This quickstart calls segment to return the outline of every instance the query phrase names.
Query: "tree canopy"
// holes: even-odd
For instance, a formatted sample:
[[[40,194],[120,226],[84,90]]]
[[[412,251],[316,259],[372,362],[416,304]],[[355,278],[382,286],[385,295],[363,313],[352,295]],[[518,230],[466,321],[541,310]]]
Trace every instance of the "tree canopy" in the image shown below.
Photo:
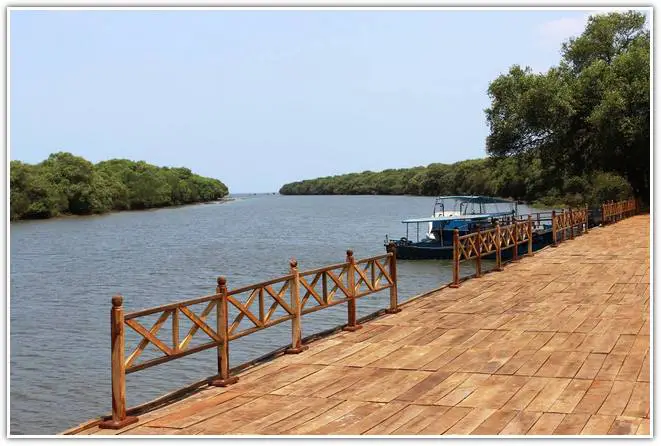
[[[594,174],[589,180],[582,177],[570,177],[559,180],[544,173],[540,158],[529,159],[512,155],[512,157],[475,159],[449,164],[434,163],[424,167],[416,167],[408,169],[390,169],[379,172],[370,171],[305,180],[286,184],[279,190],[282,195],[332,195],[336,194],[353,195],[418,195],[427,196],[450,195],[483,195],[505,197],[548,205],[564,204],[574,206],[581,206],[585,204],[596,206],[607,200],[618,200],[626,198],[631,195],[631,188],[625,179],[615,174],[605,173]]]
[[[137,162],[124,159],[113,159],[95,164],[66,152],[59,152],[51,155],[41,163],[33,165],[11,160],[10,167],[10,219],[47,218],[65,214],[85,215],[102,213],[114,210],[128,210],[154,208],[216,200],[228,195],[228,189],[221,181],[196,175],[186,168],[157,167],[142,161]]]
[[[492,102],[486,113],[490,134],[487,139],[487,152],[493,156],[529,155],[539,157],[548,173],[558,180],[569,177],[590,177],[599,172],[607,172],[624,177],[631,185],[635,194],[649,203],[650,97],[650,32],[645,27],[645,16],[637,11],[590,16],[584,33],[563,43],[560,64],[544,73],[535,73],[528,67],[512,66],[508,73],[500,76],[490,84],[488,92]]]
[[[583,33],[562,44],[560,63],[544,73],[535,73],[529,68],[516,65],[490,83],[488,90],[492,105],[485,111],[490,133],[486,139],[487,159],[468,160],[452,164],[436,164],[408,169],[392,169],[377,173],[367,172],[314,179],[287,184],[280,189],[281,194],[403,194],[426,195],[465,194],[492,195],[548,204],[589,205],[598,207],[603,201],[624,199],[633,194],[649,204],[650,96],[650,36],[643,13],[631,12],[591,16]]]

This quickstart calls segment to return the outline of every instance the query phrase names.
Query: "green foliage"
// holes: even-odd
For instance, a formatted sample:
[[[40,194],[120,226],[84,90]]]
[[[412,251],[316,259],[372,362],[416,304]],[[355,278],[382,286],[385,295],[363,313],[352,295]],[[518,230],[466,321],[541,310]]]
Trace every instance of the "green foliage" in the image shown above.
[[[487,140],[488,153],[495,156],[512,156],[526,154],[538,157],[548,171],[553,173],[552,182],[559,186],[565,177],[583,177],[602,172],[611,172],[624,178],[632,187],[634,193],[645,201],[649,201],[650,97],[650,33],[645,27],[645,16],[637,11],[591,16],[583,35],[563,43],[561,63],[544,73],[534,73],[528,68],[523,69],[516,65],[491,83],[488,90],[492,103],[485,113],[491,130]],[[579,193],[574,186],[573,195]]]
[[[95,164],[66,152],[52,154],[44,161],[34,166],[18,161],[12,161],[10,167],[10,219],[48,218],[64,214],[86,215],[117,210],[144,209],[216,200],[229,194],[227,187],[218,180],[199,176],[184,168],[157,167],[142,161],[137,162],[124,159],[113,159]]]
[[[491,195],[523,199],[527,199],[529,195],[528,187],[536,187],[541,167],[540,163],[528,163],[511,158],[466,160],[452,164],[433,163],[426,167],[416,167],[408,169],[390,169],[379,172],[364,172],[307,180],[286,184],[280,189],[280,193],[286,195],[316,195],[335,194],[358,195],[370,194],[391,195],[419,195],[428,196],[462,194]]]

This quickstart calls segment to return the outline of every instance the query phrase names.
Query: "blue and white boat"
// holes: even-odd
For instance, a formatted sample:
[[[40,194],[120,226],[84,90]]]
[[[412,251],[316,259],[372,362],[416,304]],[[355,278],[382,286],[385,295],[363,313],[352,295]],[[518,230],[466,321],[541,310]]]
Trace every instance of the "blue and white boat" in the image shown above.
[[[407,219],[402,221],[406,226],[406,236],[394,241],[397,249],[396,253],[397,259],[453,259],[453,231],[458,228],[459,235],[475,232],[478,228],[483,229],[491,228],[497,223],[504,225],[510,224],[514,218],[519,218],[517,201],[485,196],[440,196],[435,199],[432,217]],[[391,241],[386,235],[386,245]]]

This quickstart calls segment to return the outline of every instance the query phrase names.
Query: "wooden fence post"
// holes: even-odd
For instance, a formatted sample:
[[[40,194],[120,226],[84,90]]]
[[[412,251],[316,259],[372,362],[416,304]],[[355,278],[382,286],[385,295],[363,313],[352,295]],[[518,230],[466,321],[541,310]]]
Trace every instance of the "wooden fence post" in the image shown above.
[[[481,230],[478,226],[476,234],[477,248],[476,253],[477,255],[475,264],[476,268],[476,272],[475,277],[478,278],[482,276],[481,271],[481,255],[482,237]]]
[[[310,347],[306,345],[302,345],[301,338],[302,333],[301,326],[301,313],[300,288],[300,278],[296,259],[290,259],[290,271],[293,276],[291,280],[291,296],[290,305],[294,314],[292,320],[292,346],[284,351],[289,354],[297,354],[306,350]]]
[[[527,228],[528,234],[528,254],[529,256],[533,256],[533,238],[532,221],[532,217],[530,214],[528,217],[528,230]]]
[[[229,368],[229,337],[228,316],[227,293],[227,283],[225,277],[217,277],[217,285],[216,292],[220,297],[216,305],[217,325],[217,333],[221,339],[221,344],[217,347],[218,370],[219,378],[211,381],[209,385],[220,387],[225,387],[238,382],[238,377],[230,377]]]
[[[501,246],[502,242],[501,237],[501,232],[500,223],[496,223],[496,266],[495,271],[503,271],[502,265],[501,250]]]
[[[111,321],[111,375],[112,397],[112,418],[104,421],[99,424],[100,429],[120,429],[139,420],[136,416],[126,416],[125,377],[124,349],[125,345],[124,332],[124,314],[122,306],[123,296],[112,296]]]
[[[352,249],[346,251],[347,256],[346,260],[349,264],[347,267],[347,276],[348,290],[350,294],[348,297],[348,324],[342,329],[346,331],[355,331],[361,329],[363,326],[356,323],[355,278],[355,260]]]
[[[453,232],[453,280],[449,287],[452,288],[459,288],[459,239],[458,241],[459,235],[459,231],[455,228]]]
[[[553,239],[552,247],[556,247],[558,246],[557,241],[557,219],[555,210],[552,210],[552,241]]]
[[[386,309],[386,313],[391,314],[397,313],[402,310],[398,306],[397,274],[396,250],[396,246],[394,242],[390,242],[387,247],[387,252],[391,254],[389,258],[389,269],[391,280],[394,282],[390,288],[390,307]]]
[[[519,243],[518,234],[518,222],[514,218],[512,229],[513,227],[513,240],[514,244],[512,256],[512,262],[515,262],[519,260],[518,255],[518,247]]]
[[[584,233],[588,233],[589,231],[589,210],[587,205],[585,205],[584,210],[584,216],[583,220],[584,226]]]

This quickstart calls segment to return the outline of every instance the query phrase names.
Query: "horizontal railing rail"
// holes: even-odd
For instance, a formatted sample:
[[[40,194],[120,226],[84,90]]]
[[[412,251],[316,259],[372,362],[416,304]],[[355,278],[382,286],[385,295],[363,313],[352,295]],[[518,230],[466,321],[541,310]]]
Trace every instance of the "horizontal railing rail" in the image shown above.
[[[552,233],[553,237],[552,247],[557,247],[559,242],[569,239],[574,239],[575,235],[580,235],[588,231],[589,217],[589,212],[587,207],[583,207],[585,208],[564,210],[558,213],[553,211]]]
[[[532,236],[533,230],[532,215],[528,215],[527,219],[523,221],[513,220],[512,224],[503,227],[498,222],[494,228],[486,230],[479,229],[475,232],[459,236],[459,231],[455,228],[453,236],[453,280],[450,287],[455,288],[459,287],[460,279],[460,262],[467,260],[475,260],[475,277],[480,277],[482,273],[482,257],[496,253],[496,270],[502,270],[502,251],[506,249],[512,249],[513,262],[518,260],[518,246],[524,243],[528,243],[528,255],[532,255]]]
[[[482,273],[482,261],[484,257],[495,253],[495,271],[502,271],[502,256],[503,250],[512,249],[512,261],[516,262],[519,258],[519,246],[527,242],[528,247],[526,256],[533,256],[533,239],[536,232],[547,233],[550,228],[552,234],[553,246],[558,246],[559,241],[565,241],[588,231],[588,209],[586,208],[525,214],[514,217],[507,217],[503,220],[498,220],[495,227],[485,230],[480,228],[475,232],[459,236],[458,230],[454,231],[453,246],[453,280],[450,286],[454,288],[460,287],[460,265],[462,261],[474,260],[475,266],[475,272],[474,277],[480,277]],[[501,221],[509,222],[509,225],[500,225]]]
[[[299,273],[296,260],[290,260],[290,274],[274,279],[230,290],[224,277],[217,278],[216,294],[125,314],[122,306],[123,296],[112,297],[111,322],[111,354],[112,418],[99,423],[101,428],[118,429],[135,422],[138,418],[126,415],[125,381],[128,374],[211,348],[217,348],[218,376],[208,384],[215,386],[227,386],[237,382],[238,377],[229,375],[229,345],[231,341],[291,320],[292,342],[286,353],[295,354],[308,349],[301,341],[301,320],[303,315],[347,302],[348,322],[343,329],[351,332],[361,328],[356,319],[356,300],[367,295],[390,289],[389,314],[400,311],[398,306],[395,244],[390,243],[386,254],[355,261],[352,250],[348,250],[345,262]],[[137,344],[125,358],[125,327],[138,337]],[[138,362],[148,345],[156,347],[159,356]],[[158,334],[166,324],[170,327],[169,340],[161,339]],[[187,320],[190,326],[184,337],[180,337],[183,320]],[[159,315],[151,326],[141,318]],[[205,338],[202,344],[192,346],[195,336]],[[201,311],[191,307],[205,303]],[[215,315],[215,323],[210,321]]]

